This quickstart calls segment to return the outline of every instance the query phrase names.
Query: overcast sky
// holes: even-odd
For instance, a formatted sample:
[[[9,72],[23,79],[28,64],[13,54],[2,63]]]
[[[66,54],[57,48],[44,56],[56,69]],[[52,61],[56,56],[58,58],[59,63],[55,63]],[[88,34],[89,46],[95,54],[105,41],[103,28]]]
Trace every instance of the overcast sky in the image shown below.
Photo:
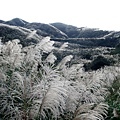
[[[77,27],[81,27],[98,28],[106,30],[120,30],[120,0],[0,0],[0,19],[3,20],[9,20],[13,18],[20,18],[29,22],[36,22],[47,23],[60,22],[77,26]]]

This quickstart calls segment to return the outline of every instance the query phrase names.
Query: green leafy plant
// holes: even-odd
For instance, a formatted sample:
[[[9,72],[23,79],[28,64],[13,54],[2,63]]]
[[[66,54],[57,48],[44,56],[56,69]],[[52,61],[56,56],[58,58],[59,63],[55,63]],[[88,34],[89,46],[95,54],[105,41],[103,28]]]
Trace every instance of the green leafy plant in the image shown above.
[[[108,89],[110,93],[107,97],[106,100],[108,103],[109,107],[108,118],[106,118],[110,120],[115,119],[120,119],[120,78],[116,78],[113,83]]]

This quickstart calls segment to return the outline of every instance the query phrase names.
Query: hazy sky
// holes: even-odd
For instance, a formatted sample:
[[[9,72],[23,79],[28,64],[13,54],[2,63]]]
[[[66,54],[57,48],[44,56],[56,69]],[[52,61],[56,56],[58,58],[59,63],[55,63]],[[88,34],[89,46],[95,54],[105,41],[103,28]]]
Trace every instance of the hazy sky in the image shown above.
[[[78,27],[83,27],[98,28],[106,30],[120,30],[120,0],[0,0],[0,19],[3,20],[9,20],[16,17],[20,18],[29,22],[36,22],[47,23],[60,22],[77,26]]]

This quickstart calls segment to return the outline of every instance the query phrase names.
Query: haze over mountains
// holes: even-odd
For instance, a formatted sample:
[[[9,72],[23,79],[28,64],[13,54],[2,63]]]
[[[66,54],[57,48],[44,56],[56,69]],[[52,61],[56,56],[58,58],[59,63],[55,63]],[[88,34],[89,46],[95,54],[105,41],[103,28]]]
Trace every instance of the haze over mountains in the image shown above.
[[[62,23],[50,23],[52,24],[36,23],[37,22],[30,23],[26,21],[19,18],[15,18],[9,21],[0,20],[0,37],[2,37],[2,42],[5,42],[9,40],[16,39],[20,39],[22,44],[25,45],[29,44],[36,43],[43,37],[50,36],[52,40],[60,42],[66,42],[78,44],[88,46],[108,46],[113,47],[119,43],[120,33],[119,31],[106,31],[93,28],[87,28],[83,27],[79,28],[75,26],[69,25]],[[30,37],[30,35],[31,34],[35,37]]]

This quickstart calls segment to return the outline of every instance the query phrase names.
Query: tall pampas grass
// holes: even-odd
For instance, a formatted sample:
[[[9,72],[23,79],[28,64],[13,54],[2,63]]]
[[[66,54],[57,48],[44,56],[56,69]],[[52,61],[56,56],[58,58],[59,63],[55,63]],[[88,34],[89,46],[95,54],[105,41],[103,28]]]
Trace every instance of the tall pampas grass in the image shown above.
[[[94,72],[85,72],[81,64],[76,64],[70,65],[69,63],[73,56],[69,55],[65,57],[56,65],[54,63],[57,59],[52,51],[54,48],[53,46],[54,42],[50,40],[49,36],[40,41],[38,44],[29,46],[23,48],[19,43],[19,40],[10,41],[5,44],[1,44],[0,51],[0,118],[4,120],[103,120],[107,116],[107,112],[108,106],[104,103],[105,97],[109,93],[105,86],[111,86],[115,78],[119,73],[120,69],[118,67],[112,68],[114,67],[107,67]],[[45,52],[50,54],[44,59],[42,59]],[[60,47],[62,48],[67,47],[67,43]],[[116,71],[112,72],[114,68]]]
[[[92,103],[87,103],[85,104],[80,106],[75,113],[75,116],[74,120],[104,120],[104,119],[107,115],[108,105],[107,105],[103,103],[98,104]]]

